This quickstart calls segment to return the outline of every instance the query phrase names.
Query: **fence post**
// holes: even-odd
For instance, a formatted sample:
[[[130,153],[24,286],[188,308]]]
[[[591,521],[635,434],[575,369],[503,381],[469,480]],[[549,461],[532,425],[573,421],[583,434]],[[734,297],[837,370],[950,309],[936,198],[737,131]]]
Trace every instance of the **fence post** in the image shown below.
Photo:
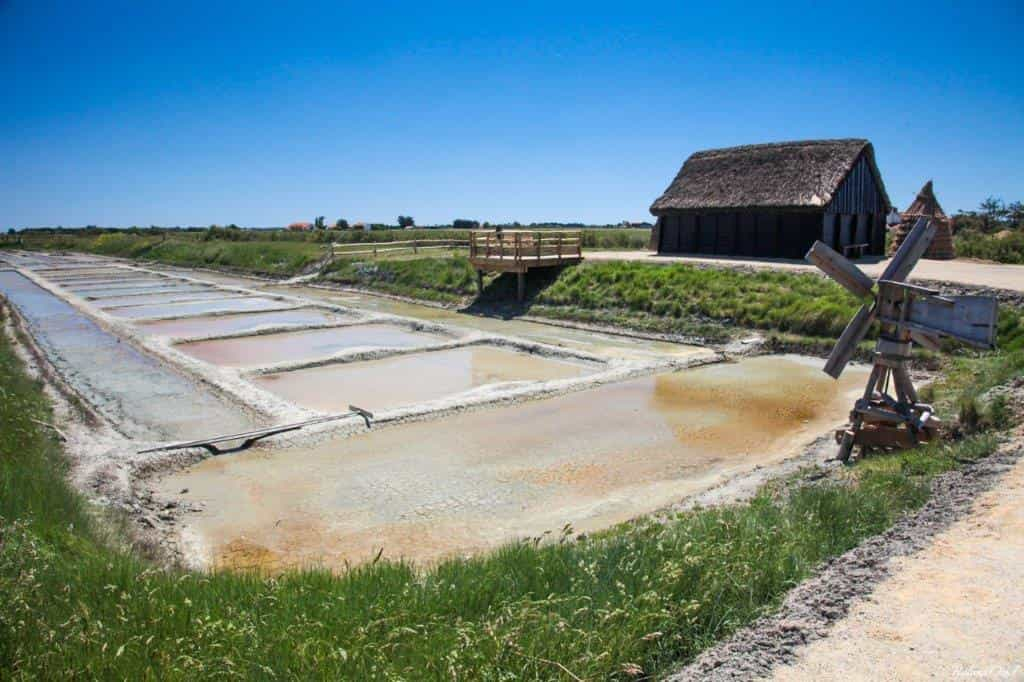
[[[536,243],[536,257],[539,263],[541,256],[541,235],[538,231],[534,236]]]
[[[560,262],[562,259],[562,246],[563,236],[561,232],[559,232],[557,238],[557,260]]]

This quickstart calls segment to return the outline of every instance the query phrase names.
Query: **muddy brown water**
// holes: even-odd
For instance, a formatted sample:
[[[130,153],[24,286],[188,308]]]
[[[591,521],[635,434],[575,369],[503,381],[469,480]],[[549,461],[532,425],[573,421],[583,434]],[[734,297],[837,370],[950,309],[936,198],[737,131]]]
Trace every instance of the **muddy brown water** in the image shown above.
[[[419,353],[364,362],[346,363],[264,375],[253,379],[254,383],[298,405],[323,412],[342,412],[351,402],[373,412],[452,396],[485,386],[510,382],[534,382],[577,377],[595,371],[596,365],[550,358],[515,350],[486,345],[475,345],[466,347]]]
[[[308,330],[178,344],[177,348],[194,357],[216,365],[234,367],[252,367],[270,365],[290,361],[312,360],[329,357],[343,350],[359,347],[373,347],[406,348],[444,342],[449,339],[441,335],[411,330],[398,325],[377,323],[373,324],[360,324],[336,328]]]
[[[127,319],[141,319],[148,318],[181,317],[214,313],[227,313],[269,310],[294,306],[294,304],[286,301],[250,296],[250,297],[205,301],[183,302],[114,308],[107,309],[108,314]]]
[[[261,313],[250,313],[216,316],[204,316],[136,323],[137,327],[145,333],[180,338],[225,335],[254,331],[266,327],[277,327],[339,324],[352,318],[348,316],[312,308],[299,308],[298,309]]]
[[[274,569],[315,564],[334,568],[371,559],[382,547],[385,557],[427,562],[491,548],[516,538],[535,537],[569,523],[578,531],[593,531],[663,507],[759,465],[776,463],[829,427],[843,421],[868,372],[862,367],[850,367],[838,382],[821,373],[821,361],[786,356],[758,358],[632,380],[544,400],[453,415],[441,420],[398,425],[304,449],[257,450],[209,459],[158,482],[160,493],[173,498],[186,488],[185,499],[203,504],[203,511],[187,515],[185,534],[194,558],[220,567]]]

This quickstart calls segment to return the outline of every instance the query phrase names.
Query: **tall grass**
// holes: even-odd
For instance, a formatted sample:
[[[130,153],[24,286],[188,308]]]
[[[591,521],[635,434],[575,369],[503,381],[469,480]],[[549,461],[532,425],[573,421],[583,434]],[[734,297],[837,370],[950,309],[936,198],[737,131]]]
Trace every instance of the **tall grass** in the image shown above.
[[[981,457],[996,443],[983,434],[941,451],[934,447],[880,459],[913,464],[855,468],[850,482],[798,487],[789,494],[768,487],[747,504],[681,513],[662,523],[647,518],[582,539],[515,543],[476,558],[449,560],[427,570],[385,560],[336,575],[318,571],[290,572],[279,576],[158,570],[125,551],[105,547],[80,498],[65,484],[65,465],[52,431],[41,423],[52,418],[39,386],[27,378],[6,337],[0,337],[0,588],[0,656],[7,677],[152,679],[311,677],[326,679],[570,679],[626,679],[663,672],[767,611],[821,562],[887,527],[901,513],[925,501],[928,476],[956,465],[958,451]]]

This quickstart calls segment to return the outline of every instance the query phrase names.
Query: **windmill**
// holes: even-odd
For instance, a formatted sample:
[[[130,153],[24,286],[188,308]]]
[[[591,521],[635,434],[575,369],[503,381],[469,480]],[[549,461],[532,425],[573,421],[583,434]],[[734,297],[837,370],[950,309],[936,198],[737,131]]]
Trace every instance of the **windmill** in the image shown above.
[[[920,218],[876,282],[851,262],[821,241],[816,241],[805,257],[864,303],[840,336],[824,367],[826,373],[837,380],[873,323],[878,321],[880,330],[873,357],[873,367],[863,396],[857,400],[851,413],[850,426],[836,433],[839,460],[848,461],[855,444],[864,449],[872,447],[909,447],[919,442],[934,439],[940,422],[930,405],[920,403],[907,368],[913,342],[933,350],[940,350],[940,338],[952,338],[979,348],[990,349],[994,347],[997,310],[996,298],[981,296],[943,296],[937,291],[905,283],[906,278],[931,243],[937,227],[926,218]]]

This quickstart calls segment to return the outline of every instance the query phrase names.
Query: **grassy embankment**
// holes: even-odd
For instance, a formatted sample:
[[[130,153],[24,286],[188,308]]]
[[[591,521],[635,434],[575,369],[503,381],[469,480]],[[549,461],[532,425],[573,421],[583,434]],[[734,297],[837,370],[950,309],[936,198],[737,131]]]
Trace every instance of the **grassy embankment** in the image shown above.
[[[930,476],[992,451],[1007,417],[1004,404],[978,399],[988,386],[1024,370],[1023,329],[1018,314],[1008,340],[1017,350],[956,359],[949,379],[935,387],[933,398],[970,416],[965,439],[874,459],[850,469],[841,480],[786,489],[769,487],[747,504],[681,513],[663,524],[644,519],[577,541],[513,544],[477,558],[452,560],[423,571],[387,560],[339,575],[310,571],[267,577],[250,574],[193,574],[155,568],[127,551],[103,543],[101,526],[65,480],[66,466],[60,443],[44,424],[53,418],[39,385],[26,376],[6,337],[0,337],[0,650],[6,676],[20,678],[85,676],[123,679],[219,677],[420,678],[630,678],[663,672],[767,611],[821,562],[889,526],[900,514],[924,502]]]

